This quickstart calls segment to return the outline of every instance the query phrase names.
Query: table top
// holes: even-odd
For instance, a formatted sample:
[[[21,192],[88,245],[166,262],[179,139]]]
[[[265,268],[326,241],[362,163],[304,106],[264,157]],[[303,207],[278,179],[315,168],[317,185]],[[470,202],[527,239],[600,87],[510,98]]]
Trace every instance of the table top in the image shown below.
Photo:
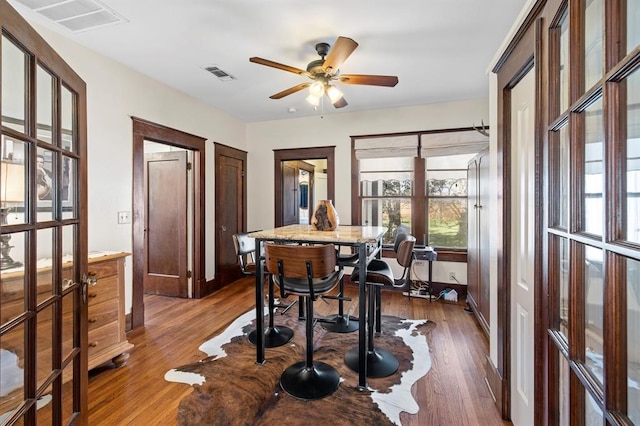
[[[311,225],[288,225],[282,227],[266,230],[256,231],[249,234],[249,236],[257,239],[268,240],[296,241],[307,242],[324,242],[340,244],[350,244],[375,243],[387,232],[387,228],[378,226],[363,226],[341,225],[332,231],[318,231]]]

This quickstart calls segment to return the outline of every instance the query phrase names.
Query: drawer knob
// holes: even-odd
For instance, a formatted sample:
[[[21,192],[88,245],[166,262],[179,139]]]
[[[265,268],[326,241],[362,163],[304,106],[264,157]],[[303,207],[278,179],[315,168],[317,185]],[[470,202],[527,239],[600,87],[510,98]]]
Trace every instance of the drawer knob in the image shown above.
[[[97,320],[97,317],[92,317],[94,318],[90,318],[88,321],[89,323],[93,323],[97,322],[98,318]]]
[[[98,346],[98,342],[96,341],[89,343],[89,347],[93,347],[94,348]]]
[[[97,297],[97,294],[95,293],[89,293],[88,296],[89,298],[93,298]]]

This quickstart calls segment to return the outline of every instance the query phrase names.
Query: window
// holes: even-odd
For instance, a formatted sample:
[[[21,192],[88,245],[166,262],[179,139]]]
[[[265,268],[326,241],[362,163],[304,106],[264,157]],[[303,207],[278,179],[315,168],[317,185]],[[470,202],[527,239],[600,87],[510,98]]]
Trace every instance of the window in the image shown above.
[[[375,226],[385,226],[388,230],[383,239],[383,244],[392,244],[397,230],[401,228],[415,236],[418,243],[439,247],[467,249],[467,168],[469,160],[478,152],[488,145],[488,138],[474,130],[458,130],[431,132],[421,132],[399,135],[381,135],[373,137],[354,137],[352,142],[354,165],[358,177],[357,188],[353,188],[352,223]]]

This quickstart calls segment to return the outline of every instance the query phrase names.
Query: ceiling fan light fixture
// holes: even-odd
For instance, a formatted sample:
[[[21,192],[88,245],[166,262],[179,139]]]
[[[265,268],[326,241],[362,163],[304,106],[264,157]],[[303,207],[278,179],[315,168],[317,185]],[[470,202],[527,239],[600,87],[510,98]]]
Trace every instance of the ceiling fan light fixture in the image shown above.
[[[334,86],[328,85],[326,89],[326,93],[328,97],[329,97],[332,103],[333,104],[334,104],[339,101],[343,97],[343,93],[338,89]]]
[[[310,85],[309,89],[310,95],[320,98],[323,94],[324,90],[324,86],[322,82],[318,81],[315,81],[314,83]]]
[[[309,94],[306,98],[306,101],[313,106],[318,106],[320,102],[320,97],[313,94]]]

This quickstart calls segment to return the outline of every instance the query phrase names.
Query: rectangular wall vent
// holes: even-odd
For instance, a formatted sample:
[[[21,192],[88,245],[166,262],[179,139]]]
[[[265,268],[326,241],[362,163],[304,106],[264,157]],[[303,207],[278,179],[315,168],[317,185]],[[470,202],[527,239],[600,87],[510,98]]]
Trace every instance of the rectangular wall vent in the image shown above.
[[[207,67],[204,69],[217,77],[222,81],[226,81],[235,80],[235,77],[227,73],[216,66],[209,66],[211,67]]]
[[[52,21],[74,32],[80,32],[115,24],[127,22],[127,20],[97,0],[15,0]]]

